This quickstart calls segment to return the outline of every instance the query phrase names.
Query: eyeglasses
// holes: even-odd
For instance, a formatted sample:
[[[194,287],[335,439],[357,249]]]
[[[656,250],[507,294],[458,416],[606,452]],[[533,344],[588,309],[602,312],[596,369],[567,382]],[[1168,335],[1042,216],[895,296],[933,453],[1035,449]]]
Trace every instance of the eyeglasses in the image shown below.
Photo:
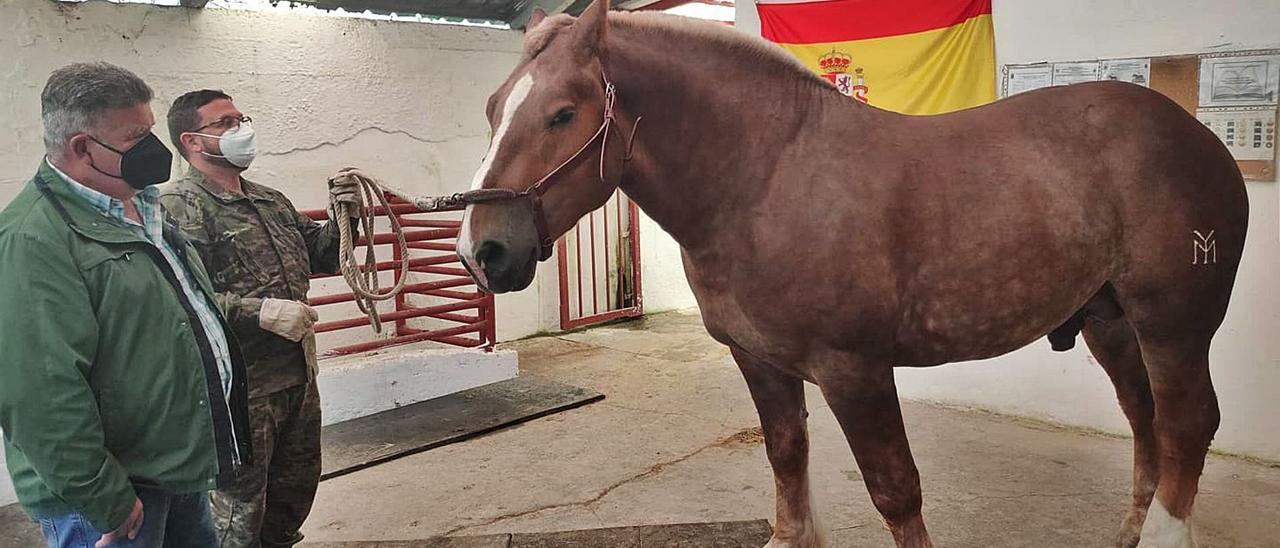
[[[226,116],[215,121],[195,129],[190,133],[197,133],[207,128],[222,129],[234,129],[245,123],[252,124],[252,117],[245,115],[237,117],[233,116]]]

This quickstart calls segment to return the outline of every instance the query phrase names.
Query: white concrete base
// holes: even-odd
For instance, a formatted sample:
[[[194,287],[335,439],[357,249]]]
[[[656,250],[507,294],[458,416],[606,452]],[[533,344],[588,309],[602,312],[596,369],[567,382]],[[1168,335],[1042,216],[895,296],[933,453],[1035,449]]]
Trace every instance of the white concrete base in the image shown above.
[[[0,443],[0,473],[0,490],[0,506],[18,502],[17,498],[6,468],[5,467],[5,458],[3,445]]]
[[[320,389],[324,424],[328,425],[516,377],[517,373],[517,354],[512,351],[493,351],[430,348],[432,349],[389,351],[321,360],[318,381]]]

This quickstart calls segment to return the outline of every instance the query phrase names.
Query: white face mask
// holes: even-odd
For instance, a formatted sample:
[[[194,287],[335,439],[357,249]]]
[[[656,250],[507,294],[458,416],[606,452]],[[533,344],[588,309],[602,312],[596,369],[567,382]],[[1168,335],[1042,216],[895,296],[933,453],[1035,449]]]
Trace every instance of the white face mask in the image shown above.
[[[256,134],[251,124],[243,121],[238,127],[225,132],[221,135],[211,135],[200,133],[192,133],[200,136],[218,139],[222,155],[218,155],[202,152],[206,156],[223,159],[235,166],[243,168],[249,167],[256,155]]]

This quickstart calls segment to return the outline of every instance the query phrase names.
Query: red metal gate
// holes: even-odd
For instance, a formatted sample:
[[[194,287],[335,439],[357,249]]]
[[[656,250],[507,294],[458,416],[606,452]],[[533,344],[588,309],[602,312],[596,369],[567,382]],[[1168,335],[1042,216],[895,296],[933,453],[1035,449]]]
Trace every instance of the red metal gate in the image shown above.
[[[566,330],[642,314],[639,226],[639,209],[621,191],[617,191],[602,207],[580,220],[577,225],[560,239],[558,247],[561,328]]]

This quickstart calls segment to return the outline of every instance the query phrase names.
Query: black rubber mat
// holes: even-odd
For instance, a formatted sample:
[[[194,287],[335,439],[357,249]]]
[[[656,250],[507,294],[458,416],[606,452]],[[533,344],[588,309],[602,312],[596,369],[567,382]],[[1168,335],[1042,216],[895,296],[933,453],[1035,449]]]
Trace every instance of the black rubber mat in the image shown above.
[[[322,434],[323,467],[321,479],[330,479],[392,460],[472,438],[507,427],[601,400],[605,397],[597,392],[535,377],[519,377],[324,427]]]

